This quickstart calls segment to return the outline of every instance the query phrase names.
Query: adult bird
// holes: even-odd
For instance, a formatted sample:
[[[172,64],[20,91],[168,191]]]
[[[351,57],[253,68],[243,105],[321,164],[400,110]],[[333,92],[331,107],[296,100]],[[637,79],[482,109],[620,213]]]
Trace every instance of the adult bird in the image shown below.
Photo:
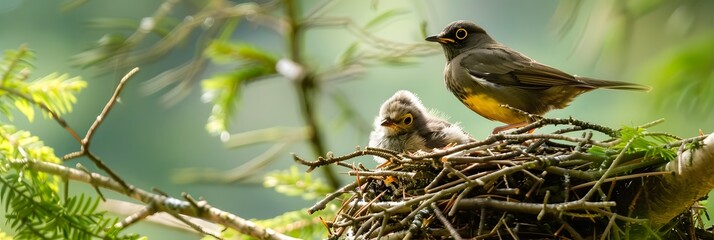
[[[474,23],[466,21],[455,21],[446,26],[441,33],[427,37],[426,41],[437,42],[442,46],[447,62],[444,72],[444,78],[447,88],[466,106],[483,117],[508,124],[494,129],[493,133],[527,125],[531,119],[525,112],[540,116],[551,110],[564,108],[578,95],[599,88],[646,91],[651,89],[646,86],[624,82],[603,80],[572,75],[552,67],[537,62],[521,53],[501,44],[488,35],[484,29]],[[504,104],[518,110],[503,107]]]
[[[436,148],[443,148],[455,144],[460,144],[469,142],[473,140],[462,128],[455,124],[450,123],[446,120],[436,116],[428,111],[414,94],[405,90],[400,90],[382,104],[379,113],[374,122],[374,130],[371,132],[368,146],[387,149],[402,153],[406,152],[431,151]],[[385,159],[376,156],[374,160],[380,163],[384,163]]]

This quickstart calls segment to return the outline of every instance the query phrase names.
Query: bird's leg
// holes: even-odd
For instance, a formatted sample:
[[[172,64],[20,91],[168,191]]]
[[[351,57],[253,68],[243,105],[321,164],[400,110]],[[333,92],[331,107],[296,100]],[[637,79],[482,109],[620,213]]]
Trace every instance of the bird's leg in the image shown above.
[[[503,131],[515,128],[517,128],[525,126],[529,124],[528,122],[519,122],[521,123],[516,123],[503,126],[497,127],[493,129],[492,134],[496,134]],[[530,133],[534,130],[532,130],[528,132]]]

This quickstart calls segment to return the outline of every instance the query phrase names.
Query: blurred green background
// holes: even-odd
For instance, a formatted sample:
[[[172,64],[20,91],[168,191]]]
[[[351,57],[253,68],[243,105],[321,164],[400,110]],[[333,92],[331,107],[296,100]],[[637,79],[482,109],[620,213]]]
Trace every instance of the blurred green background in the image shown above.
[[[667,121],[653,129],[684,137],[713,132],[714,62],[714,1],[615,0],[601,1],[479,1],[396,0],[392,1],[334,1],[326,12],[327,16],[350,18],[361,25],[390,9],[402,9],[405,13],[375,29],[373,34],[389,40],[407,43],[421,43],[420,22],[426,21],[426,34],[436,34],[447,24],[455,20],[471,20],[482,26],[497,40],[541,62],[574,74],[651,85],[655,89],[648,93],[601,90],[580,96],[568,109],[552,111],[547,117],[572,117],[608,126],[637,125],[661,118]],[[262,187],[260,175],[242,183],[227,185],[203,184],[177,184],[171,180],[176,169],[187,168],[231,169],[262,153],[270,144],[261,144],[228,150],[218,138],[207,133],[204,126],[212,108],[201,101],[200,86],[196,85],[188,96],[171,107],[161,103],[161,93],[147,94],[143,87],[146,80],[191,58],[196,40],[193,35],[167,56],[150,64],[140,64],[141,70],[129,83],[118,104],[95,136],[93,150],[112,168],[131,183],[147,190],[154,186],[177,197],[183,191],[207,199],[212,205],[232,212],[244,218],[269,218],[281,213],[309,206],[313,203],[296,197],[288,197]],[[97,18],[125,18],[137,22],[153,13],[164,1],[127,0],[123,1],[90,1],[70,11],[61,11],[61,1],[3,0],[0,4],[0,50],[13,49],[25,43],[36,53],[34,79],[56,71],[84,77],[90,86],[80,94],[74,111],[65,117],[73,128],[83,133],[101,110],[125,71],[118,69],[101,74],[95,69],[74,67],[68,59],[89,48],[107,33],[128,31],[89,28],[87,22]],[[443,85],[442,72],[445,63],[441,51],[427,57],[409,59],[412,64],[368,67],[360,77],[332,84],[355,108],[367,128],[356,128],[337,119],[338,107],[328,98],[320,99],[317,110],[324,127],[327,148],[338,155],[350,152],[357,146],[365,146],[371,122],[381,103],[399,89],[414,91],[427,107],[436,109],[458,122],[476,138],[485,138],[498,123],[485,120],[461,105]],[[281,77],[252,82],[243,88],[242,101],[229,132],[234,133],[277,126],[299,127],[303,124],[291,83]],[[338,57],[356,39],[347,30],[335,27],[311,31],[306,34],[304,50],[306,61],[317,68],[334,64]],[[14,124],[39,136],[60,155],[78,150],[78,144],[52,120],[37,119],[32,124],[17,116]],[[279,56],[284,56],[284,47],[280,35],[259,25],[246,22],[241,24],[234,37],[254,44]],[[128,230],[157,239],[195,239],[196,235],[160,228],[142,222]],[[180,20],[195,10],[194,5],[179,2],[169,15]],[[266,170],[284,169],[293,164],[292,158],[286,153]],[[314,157],[306,144],[300,143],[288,150],[310,159]],[[222,69],[211,64],[198,78],[207,78]],[[301,1],[302,8],[310,9],[324,1]],[[86,185],[71,184],[74,191],[87,191]],[[369,166],[375,166],[369,157],[358,159]]]

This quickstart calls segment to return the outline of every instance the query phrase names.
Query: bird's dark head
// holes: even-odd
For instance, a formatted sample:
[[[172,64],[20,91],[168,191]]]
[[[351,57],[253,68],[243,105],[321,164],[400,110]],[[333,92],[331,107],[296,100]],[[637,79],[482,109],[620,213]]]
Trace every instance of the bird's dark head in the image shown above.
[[[489,43],[493,43],[494,41],[486,32],[484,29],[472,22],[460,20],[451,23],[446,26],[443,31],[438,34],[430,36],[425,39],[427,41],[436,42],[441,43],[448,62],[449,61],[463,52],[476,47],[481,47]]]
[[[375,124],[385,128],[387,135],[392,136],[417,131],[421,126],[425,126],[424,112],[426,111],[419,99],[411,92],[405,90],[401,90],[396,93],[381,106],[379,116],[375,120]]]

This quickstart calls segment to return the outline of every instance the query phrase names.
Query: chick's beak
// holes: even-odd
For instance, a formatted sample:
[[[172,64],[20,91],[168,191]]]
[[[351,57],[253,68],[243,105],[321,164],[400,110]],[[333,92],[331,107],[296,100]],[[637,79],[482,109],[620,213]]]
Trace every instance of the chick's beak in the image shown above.
[[[455,42],[453,39],[444,37],[441,37],[441,34],[436,34],[438,35],[433,35],[426,38],[425,40],[427,41],[434,42],[438,42],[444,44],[453,43]]]
[[[380,124],[381,126],[391,128],[395,127],[397,125],[394,122],[388,119],[384,119]]]

